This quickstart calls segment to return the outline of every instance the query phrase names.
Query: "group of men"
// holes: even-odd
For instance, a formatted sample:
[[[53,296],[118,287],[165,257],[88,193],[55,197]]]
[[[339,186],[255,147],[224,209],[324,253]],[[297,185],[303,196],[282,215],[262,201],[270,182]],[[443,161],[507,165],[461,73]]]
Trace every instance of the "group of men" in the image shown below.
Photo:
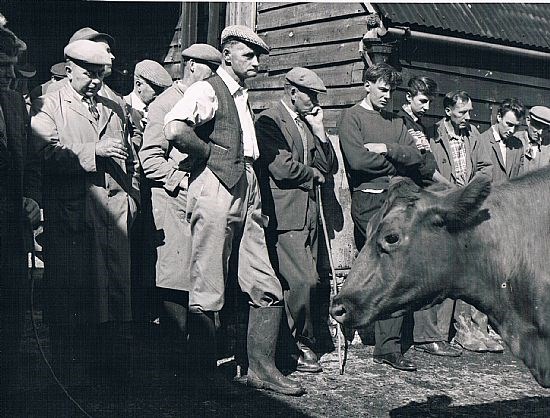
[[[247,297],[249,307],[243,366],[248,386],[296,396],[306,393],[302,385],[277,369],[275,355],[281,325],[292,336],[293,348],[289,353],[295,371],[321,373],[314,310],[320,281],[317,268],[320,187],[336,169],[336,154],[325,130],[318,95],[327,92],[323,81],[310,69],[295,67],[284,75],[284,91],[275,105],[254,118],[244,82],[258,73],[260,55],[269,53],[269,46],[247,26],[233,25],[222,30],[220,50],[205,44],[194,44],[182,51],[182,73],[175,82],[159,63],[144,59],[135,66],[133,91],[123,98],[110,89],[104,80],[111,72],[113,37],[90,28],[78,29],[64,48],[64,78],[49,85],[46,93],[33,98],[28,131],[24,101],[8,88],[18,53],[25,44],[4,26],[0,34],[10,42],[1,43],[0,152],[2,176],[2,204],[13,209],[14,202],[24,205],[26,219],[18,209],[1,229],[8,231],[9,250],[19,256],[26,251],[22,240],[25,223],[36,225],[39,204],[44,213],[45,314],[49,325],[54,369],[66,378],[84,373],[124,373],[131,337],[128,325],[136,315],[136,306],[132,307],[132,285],[139,288],[149,274],[154,276],[163,306],[161,321],[174,324],[187,384],[201,394],[227,389],[217,370],[217,335],[228,284],[233,277]],[[467,92],[450,92],[444,97],[445,118],[429,130],[421,122],[437,90],[434,81],[418,76],[409,81],[406,103],[398,115],[384,110],[402,76],[387,64],[377,64],[366,69],[366,99],[343,112],[339,126],[340,142],[351,192],[356,247],[362,249],[371,219],[384,204],[391,175],[409,176],[422,185],[440,182],[464,186],[478,172],[500,181],[549,162],[541,132],[550,124],[550,109],[539,106],[530,109],[526,134],[514,134],[525,113],[524,107],[516,98],[503,101],[495,125],[482,135],[468,122],[472,104]],[[415,314],[415,348],[431,354],[457,356],[462,348],[480,351],[503,351],[488,333],[487,317],[460,301],[445,301],[440,305]],[[401,354],[402,318],[376,322],[374,361],[409,371],[417,368]],[[2,309],[15,306],[22,289],[6,279],[2,283]],[[24,275],[26,257],[3,258],[1,267],[13,277]],[[2,352],[17,354],[17,327],[2,329]],[[448,342],[453,309],[457,328],[454,346]],[[145,262],[154,251],[154,266]],[[5,100],[21,105],[5,107]]]

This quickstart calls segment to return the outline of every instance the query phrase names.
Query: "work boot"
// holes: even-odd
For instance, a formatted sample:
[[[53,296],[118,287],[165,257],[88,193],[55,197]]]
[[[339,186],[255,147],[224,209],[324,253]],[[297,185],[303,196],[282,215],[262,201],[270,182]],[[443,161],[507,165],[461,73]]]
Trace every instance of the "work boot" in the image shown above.
[[[315,352],[311,348],[301,343],[297,343],[300,351],[300,355],[297,362],[296,370],[301,372],[316,373],[322,372],[322,368],[318,362],[318,358]]]
[[[451,343],[454,343],[469,351],[476,352],[487,352],[488,348],[485,343],[485,339],[483,334],[474,322],[472,322],[471,317],[468,317],[461,314],[455,320],[456,334]]]
[[[223,374],[217,369],[216,327],[215,318],[215,312],[189,312],[188,317],[188,330],[189,334],[188,349],[189,352],[185,384],[195,397],[202,399],[223,398],[231,398],[240,395],[236,386],[231,384]]]
[[[486,347],[488,352],[501,353],[505,350],[501,343],[490,335],[489,331],[488,318],[486,315],[474,308],[473,307],[474,312],[472,315],[472,319],[473,321],[479,329],[481,334],[479,338],[483,341]]]
[[[249,363],[247,379],[247,385],[254,388],[270,390],[278,393],[295,396],[299,396],[304,395],[305,391],[300,384],[284,376],[275,366],[275,349],[279,332],[279,328],[284,307],[264,307],[260,308],[250,307],[247,340],[247,348]]]

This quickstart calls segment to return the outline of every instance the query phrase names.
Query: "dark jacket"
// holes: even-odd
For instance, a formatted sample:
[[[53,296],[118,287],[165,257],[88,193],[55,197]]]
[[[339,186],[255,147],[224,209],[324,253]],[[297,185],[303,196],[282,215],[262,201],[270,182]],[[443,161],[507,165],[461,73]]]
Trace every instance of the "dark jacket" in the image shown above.
[[[491,148],[490,155],[493,166],[492,174],[493,182],[501,182],[517,176],[522,172],[523,168],[524,156],[523,145],[521,140],[515,136],[512,136],[505,141],[506,145],[506,163],[504,163],[499,143],[496,141],[492,127],[491,127],[480,135],[480,140],[489,143]]]
[[[315,199],[312,167],[316,167],[324,174],[332,173],[335,166],[336,159],[334,150],[330,142],[323,143],[306,128],[308,150],[308,165],[304,164],[304,152],[302,139],[294,121],[289,113],[282,103],[278,102],[275,106],[261,113],[258,118],[255,125],[260,153],[260,158],[257,164],[262,193],[262,206],[264,213],[270,217],[270,226],[280,230],[298,230],[303,229],[305,225],[308,205],[308,197]]]

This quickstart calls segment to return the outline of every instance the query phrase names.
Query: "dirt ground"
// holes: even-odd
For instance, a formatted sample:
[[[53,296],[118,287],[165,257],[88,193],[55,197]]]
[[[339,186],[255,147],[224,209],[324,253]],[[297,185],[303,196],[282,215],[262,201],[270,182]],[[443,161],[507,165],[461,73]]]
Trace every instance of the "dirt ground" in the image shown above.
[[[267,392],[254,390],[235,384],[232,395],[221,393],[211,399],[195,396],[183,387],[168,365],[166,346],[154,339],[150,341],[135,341],[136,354],[129,363],[134,375],[130,381],[122,382],[106,378],[92,380],[83,376],[81,381],[68,387],[69,392],[89,415],[95,417],[295,417],[513,417],[550,417],[550,391],[540,387],[521,362],[512,357],[508,351],[502,354],[485,354],[465,353],[462,357],[454,359],[436,357],[410,350],[407,354],[418,366],[418,372],[401,372],[384,365],[374,364],[371,359],[373,347],[356,342],[350,346],[345,374],[339,376],[336,352],[324,355],[320,360],[325,372],[318,374],[293,374],[308,390],[307,394],[299,398],[282,396]],[[0,399],[0,417],[85,417],[69,400],[49,375],[36,345],[31,324],[28,317],[24,343],[26,369],[21,389]],[[36,313],[40,343],[48,350],[47,327],[42,323],[40,311]]]

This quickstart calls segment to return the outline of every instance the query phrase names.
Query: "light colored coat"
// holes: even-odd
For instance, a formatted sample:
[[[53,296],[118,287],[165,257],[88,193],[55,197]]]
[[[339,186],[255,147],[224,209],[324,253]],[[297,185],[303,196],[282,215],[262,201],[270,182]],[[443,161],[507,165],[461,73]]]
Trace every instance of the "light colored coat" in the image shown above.
[[[84,320],[99,323],[116,320],[131,321],[130,288],[130,251],[128,231],[136,214],[139,200],[139,183],[137,159],[129,142],[125,116],[121,105],[106,97],[95,96],[100,117],[97,123],[71,86],[67,83],[62,89],[45,95],[33,105],[31,122],[34,149],[42,154],[45,163],[43,204],[45,221],[44,234],[45,276],[50,290],[59,292],[59,300],[49,307],[54,320],[68,319],[66,315],[81,314]],[[105,138],[117,138],[123,140],[130,155],[126,160],[111,158],[95,157],[95,144]]]

